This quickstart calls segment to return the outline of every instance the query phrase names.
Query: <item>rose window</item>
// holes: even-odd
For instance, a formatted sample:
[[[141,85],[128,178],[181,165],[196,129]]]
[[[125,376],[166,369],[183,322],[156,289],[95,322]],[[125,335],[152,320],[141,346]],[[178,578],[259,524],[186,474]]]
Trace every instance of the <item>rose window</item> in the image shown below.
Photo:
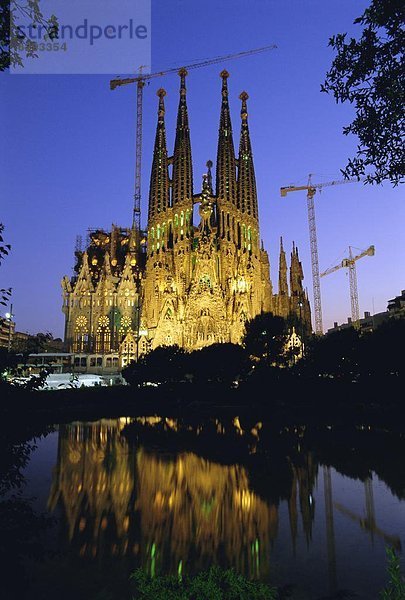
[[[81,315],[76,320],[76,328],[79,329],[83,329],[87,327],[87,319],[85,316]]]
[[[109,320],[107,316],[101,316],[99,319],[99,326],[105,328],[103,327],[108,327],[109,324]]]
[[[121,322],[121,326],[125,328],[129,327],[131,324],[131,318],[128,316],[126,315],[122,317]]]

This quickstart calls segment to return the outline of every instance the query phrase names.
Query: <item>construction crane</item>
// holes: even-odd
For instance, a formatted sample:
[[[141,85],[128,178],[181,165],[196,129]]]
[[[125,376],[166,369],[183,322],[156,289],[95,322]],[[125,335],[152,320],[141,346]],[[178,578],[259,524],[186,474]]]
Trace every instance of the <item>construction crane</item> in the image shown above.
[[[341,513],[360,525],[361,528],[369,533],[372,540],[373,540],[375,534],[376,535],[382,538],[386,544],[391,546],[400,553],[402,549],[401,540],[398,535],[390,534],[379,528],[376,521],[372,483],[371,478],[367,478],[364,483],[365,495],[365,505],[366,513],[365,517],[358,515],[340,503],[336,502],[333,503],[334,507]]]
[[[292,185],[280,188],[281,197],[286,197],[288,192],[300,191],[307,190],[307,204],[310,244],[313,287],[315,322],[315,334],[320,335],[324,334],[323,333],[320,281],[318,251],[316,226],[314,197],[317,190],[321,191],[325,187],[333,186],[360,181],[357,179],[345,179],[322,183],[313,184],[311,180],[311,175],[310,173],[307,185],[299,186]]]
[[[349,272],[350,292],[352,322],[355,327],[358,327],[359,321],[359,308],[358,289],[357,282],[356,261],[366,256],[375,256],[375,249],[374,245],[372,245],[357,255],[353,257],[352,247],[349,245],[349,257],[342,260],[342,262],[335,266],[328,269],[320,274],[320,278],[326,276],[342,268],[348,268]]]
[[[136,124],[136,142],[135,165],[135,182],[134,197],[133,220],[133,228],[136,238],[135,242],[137,251],[139,252],[141,211],[141,177],[142,155],[142,126],[143,104],[143,89],[147,81],[154,78],[178,72],[179,68],[172,68],[154,73],[150,74],[143,74],[142,70],[144,66],[139,68],[140,74],[134,77],[128,78],[118,78],[110,81],[110,89],[113,90],[121,86],[136,83],[137,87]],[[199,68],[216,64],[231,60],[266,52],[277,48],[276,44],[228,55],[216,57],[185,66],[184,68],[189,70]]]

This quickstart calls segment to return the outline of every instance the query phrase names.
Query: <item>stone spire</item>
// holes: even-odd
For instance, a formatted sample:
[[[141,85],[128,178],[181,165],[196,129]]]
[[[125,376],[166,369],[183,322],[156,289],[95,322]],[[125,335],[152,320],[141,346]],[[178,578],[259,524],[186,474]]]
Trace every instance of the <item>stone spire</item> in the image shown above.
[[[311,333],[311,311],[310,306],[306,292],[303,287],[303,280],[304,278],[302,265],[299,259],[298,249],[293,242],[293,249],[291,255],[290,278],[290,290],[291,294],[290,299],[290,312],[298,317],[303,324],[303,326],[307,333]]]
[[[255,175],[248,123],[247,103],[248,95],[246,92],[242,92],[239,97],[242,101],[241,116],[242,121],[241,128],[241,133],[239,149],[238,172],[237,206],[241,211],[258,219],[257,197]]]
[[[204,174],[203,179],[201,198],[199,209],[201,219],[200,226],[200,230],[203,235],[209,235],[211,231],[212,224],[213,208],[213,204],[212,191],[210,179],[210,170],[208,174]]]
[[[279,281],[278,292],[279,296],[286,296],[288,299],[288,293],[287,270],[287,266],[286,255],[283,246],[283,240],[281,236],[280,241],[280,246],[279,269]]]
[[[173,205],[186,199],[192,202],[193,192],[193,187],[192,164],[190,135],[186,97],[186,88],[185,79],[187,75],[187,70],[183,68],[179,70],[180,82],[180,97],[178,110],[173,163],[172,205]]]
[[[283,241],[281,236],[280,241],[280,247],[279,270],[278,297],[277,306],[277,311],[279,315],[285,318],[289,315],[289,296],[287,276],[287,266],[286,255],[283,246]]]
[[[222,79],[222,100],[220,116],[217,158],[216,183],[216,195],[219,201],[228,200],[235,204],[237,195],[236,168],[235,154],[228,97],[228,91],[227,80],[230,74],[224,69],[220,75]]]
[[[291,255],[290,278],[290,286],[291,296],[298,296],[300,299],[304,294],[302,283],[303,277],[303,271],[301,263],[299,259],[298,250],[293,241],[293,249]]]
[[[166,95],[165,89],[160,88],[157,93],[159,98],[158,113],[158,120],[155,141],[150,183],[149,204],[149,209],[148,216],[149,220],[166,210],[169,204],[170,191],[169,182],[168,160],[166,140],[164,96]]]

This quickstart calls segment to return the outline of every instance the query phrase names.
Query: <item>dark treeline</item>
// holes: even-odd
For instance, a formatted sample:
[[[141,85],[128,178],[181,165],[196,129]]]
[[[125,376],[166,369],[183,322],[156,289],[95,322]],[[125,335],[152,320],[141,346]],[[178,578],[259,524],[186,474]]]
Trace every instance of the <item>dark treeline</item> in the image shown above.
[[[131,363],[123,372],[125,379],[132,385],[190,382],[194,383],[215,382],[230,386],[243,382],[265,379],[280,380],[296,378],[311,380],[322,378],[337,379],[349,382],[356,382],[373,378],[400,377],[403,373],[402,343],[405,338],[405,319],[392,319],[369,333],[361,333],[352,327],[321,337],[314,336],[310,337],[300,336],[301,330],[299,322],[292,322],[268,313],[260,315],[247,324],[243,346],[232,344],[215,344],[193,352],[187,352],[177,346],[159,347],[147,354],[136,363]],[[303,339],[303,346],[298,338],[290,338],[293,332]]]

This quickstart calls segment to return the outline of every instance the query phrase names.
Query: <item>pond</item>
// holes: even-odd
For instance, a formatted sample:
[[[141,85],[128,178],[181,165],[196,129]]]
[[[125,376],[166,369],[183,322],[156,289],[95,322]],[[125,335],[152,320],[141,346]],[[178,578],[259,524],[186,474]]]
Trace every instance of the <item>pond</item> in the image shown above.
[[[304,424],[282,427],[233,414],[222,418],[184,419],[157,416],[131,417],[57,425],[49,435],[38,437],[23,474],[26,481],[24,495],[34,497],[33,508],[51,519],[39,537],[47,552],[42,560],[26,560],[30,581],[30,598],[127,598],[129,573],[141,565],[150,575],[195,573],[215,563],[288,590],[292,598],[312,599],[335,597],[344,590],[370,600],[377,597],[386,582],[385,546],[394,546],[401,557],[405,542],[405,440],[402,434],[375,430],[366,424],[346,430],[332,426],[307,428]]]

